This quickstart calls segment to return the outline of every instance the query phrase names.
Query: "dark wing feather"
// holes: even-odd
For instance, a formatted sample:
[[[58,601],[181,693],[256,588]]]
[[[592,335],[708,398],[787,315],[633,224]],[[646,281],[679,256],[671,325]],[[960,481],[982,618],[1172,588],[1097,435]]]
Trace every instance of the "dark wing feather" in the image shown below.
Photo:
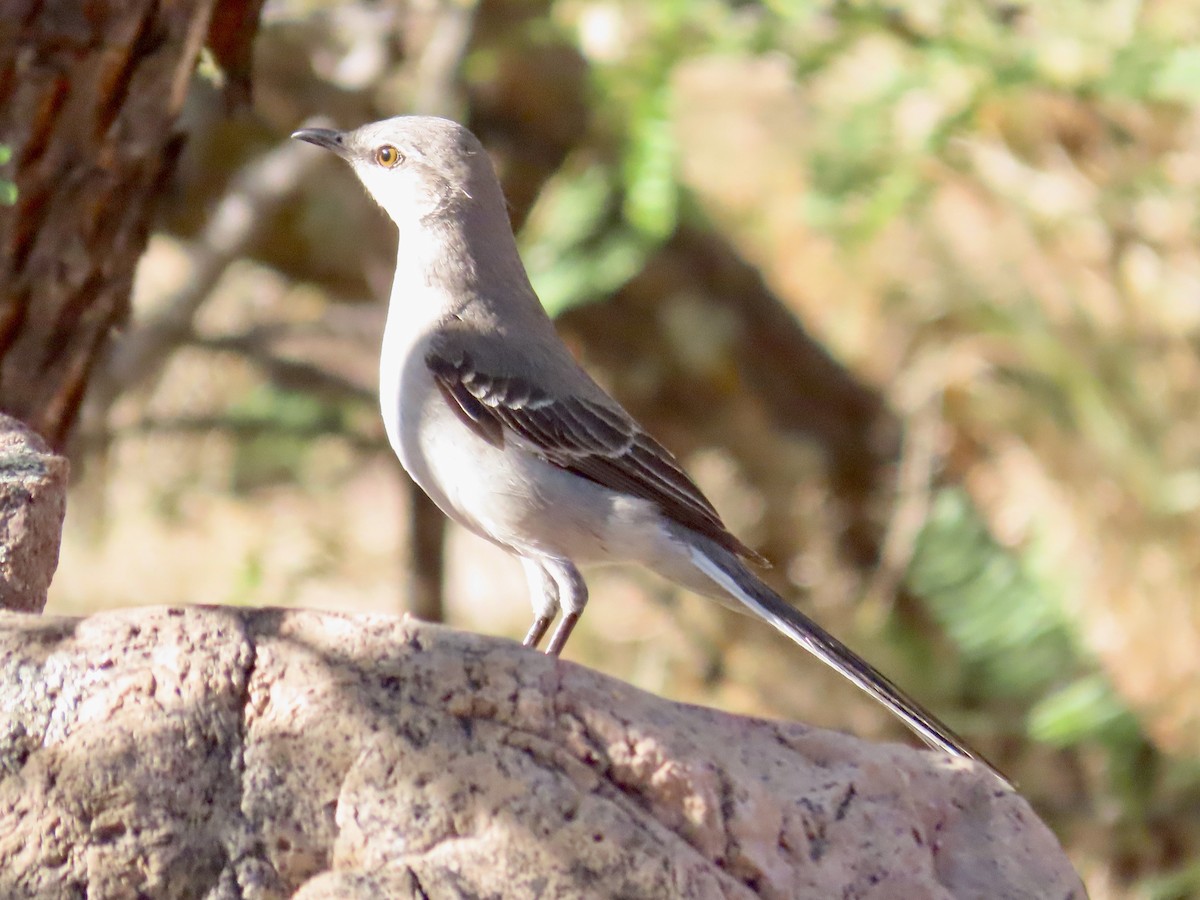
[[[460,351],[452,358],[432,352],[425,360],[444,398],[464,422],[483,439],[496,446],[503,446],[506,430],[520,437],[547,461],[612,490],[653,502],[671,519],[709,537],[734,553],[761,561],[760,557],[729,533],[714,508],[668,451],[619,410],[581,397],[555,398],[518,376],[509,376],[479,371],[469,354]]]

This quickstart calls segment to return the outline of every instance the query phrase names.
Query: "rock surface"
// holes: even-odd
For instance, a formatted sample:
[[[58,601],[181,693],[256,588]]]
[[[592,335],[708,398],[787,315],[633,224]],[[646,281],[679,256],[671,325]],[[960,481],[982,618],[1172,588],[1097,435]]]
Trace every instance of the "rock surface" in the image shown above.
[[[44,608],[49,584],[57,566],[65,508],[69,466],[65,459],[50,452],[44,440],[29,428],[11,417],[0,414],[0,609],[39,612]]]
[[[953,898],[1084,898],[1084,889],[1054,838],[1023,800],[977,767],[895,745],[876,745],[799,725],[750,719],[668,702],[582,667],[546,658],[509,642],[396,619],[298,611],[153,607],[68,620],[0,613],[0,897],[424,897]]]

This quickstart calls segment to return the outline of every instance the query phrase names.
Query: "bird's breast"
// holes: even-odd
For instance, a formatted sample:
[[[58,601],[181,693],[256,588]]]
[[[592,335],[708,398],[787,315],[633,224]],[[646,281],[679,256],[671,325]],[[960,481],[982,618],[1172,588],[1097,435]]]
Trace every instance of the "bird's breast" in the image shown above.
[[[380,368],[380,406],[389,443],[408,474],[445,514],[472,530],[491,538],[490,530],[480,516],[481,501],[485,501],[488,489],[484,474],[494,450],[463,425],[441,393],[425,360],[430,344],[429,333],[413,335],[411,329],[398,326],[390,313],[381,353]]]

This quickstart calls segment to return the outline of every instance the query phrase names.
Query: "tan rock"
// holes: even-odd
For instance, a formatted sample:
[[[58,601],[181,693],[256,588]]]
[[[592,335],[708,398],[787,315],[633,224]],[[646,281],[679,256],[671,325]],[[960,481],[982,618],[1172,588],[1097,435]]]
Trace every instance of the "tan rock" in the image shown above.
[[[451,897],[1083,898],[1085,891],[1052,835],[1023,800],[975,766],[895,745],[877,745],[799,725],[750,719],[668,702],[579,666],[546,658],[509,642],[406,621],[299,611],[194,608],[131,610],[75,620],[4,614],[0,619],[0,703],[6,712],[0,737],[0,897],[191,896],[264,898]]]
[[[57,566],[65,508],[69,466],[66,459],[51,453],[42,437],[15,419],[0,413],[0,609],[37,612],[44,608],[49,584]]]

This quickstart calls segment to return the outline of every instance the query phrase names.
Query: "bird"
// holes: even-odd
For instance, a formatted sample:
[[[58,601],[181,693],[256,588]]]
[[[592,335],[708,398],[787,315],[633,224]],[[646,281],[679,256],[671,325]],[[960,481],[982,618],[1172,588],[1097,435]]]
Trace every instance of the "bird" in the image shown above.
[[[765,621],[881,703],[931,748],[996,769],[944,723],[820,625],[787,602],[755,573],[762,558],[729,531],[715,508],[672,455],[583,369],[562,341],[533,288],[521,258],[498,177],[481,142],[462,124],[440,117],[405,114],[344,131],[320,127],[301,127],[291,137],[331,151],[345,161],[398,230],[397,260],[380,353],[380,406],[388,441],[408,474],[448,517],[517,558],[525,572],[535,617],[523,645],[537,649],[556,617],[560,618],[545,652],[559,656],[586,606],[589,593],[579,565],[614,562],[639,564],[684,587]]]

